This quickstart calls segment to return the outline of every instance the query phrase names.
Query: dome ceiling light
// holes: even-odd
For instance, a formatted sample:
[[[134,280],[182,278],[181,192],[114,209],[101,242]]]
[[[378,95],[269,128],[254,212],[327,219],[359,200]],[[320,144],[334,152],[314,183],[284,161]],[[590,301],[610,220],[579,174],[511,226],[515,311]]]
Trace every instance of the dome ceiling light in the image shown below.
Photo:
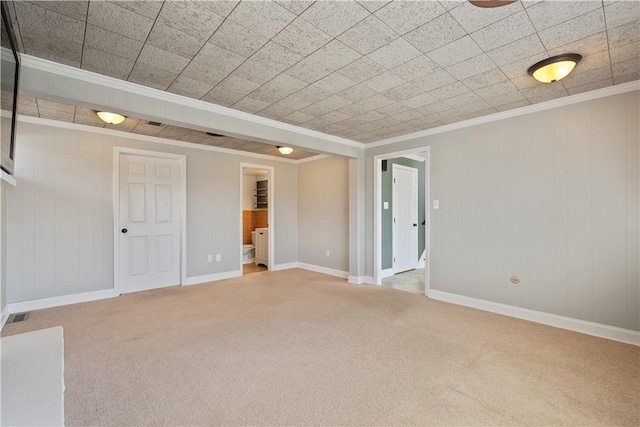
[[[515,3],[516,0],[468,0],[470,1],[468,2],[477,7],[484,8],[493,8],[498,7],[505,6],[509,4]]]
[[[278,151],[282,154],[284,155],[288,155],[292,153],[293,152],[293,148],[284,146],[277,146]]]
[[[527,70],[528,74],[532,76],[537,80],[543,83],[553,83],[562,79],[571,73],[577,64],[581,61],[582,57],[580,54],[564,54],[551,57],[541,61],[533,65]]]
[[[108,124],[116,125],[121,123],[125,120],[125,116],[118,114],[104,111],[100,111],[96,113],[100,119],[107,123]]]

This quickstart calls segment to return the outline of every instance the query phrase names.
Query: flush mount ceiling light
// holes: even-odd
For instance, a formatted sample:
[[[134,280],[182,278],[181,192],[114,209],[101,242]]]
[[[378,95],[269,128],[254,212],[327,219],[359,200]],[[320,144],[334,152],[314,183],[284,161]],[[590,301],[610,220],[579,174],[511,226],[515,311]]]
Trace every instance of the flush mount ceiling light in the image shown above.
[[[288,155],[292,153],[293,152],[293,148],[284,146],[277,146],[279,152],[284,155]]]
[[[517,0],[468,0],[470,1],[468,2],[477,7],[484,8],[493,8],[503,6],[513,3]]]
[[[570,74],[576,65],[581,61],[582,57],[580,54],[562,54],[541,61],[533,65],[527,70],[528,74],[532,76],[537,80],[544,83],[552,83],[560,80]]]
[[[101,120],[102,120],[108,124],[118,124],[122,123],[125,119],[125,117],[119,114],[108,112],[102,111],[98,111],[97,114]]]

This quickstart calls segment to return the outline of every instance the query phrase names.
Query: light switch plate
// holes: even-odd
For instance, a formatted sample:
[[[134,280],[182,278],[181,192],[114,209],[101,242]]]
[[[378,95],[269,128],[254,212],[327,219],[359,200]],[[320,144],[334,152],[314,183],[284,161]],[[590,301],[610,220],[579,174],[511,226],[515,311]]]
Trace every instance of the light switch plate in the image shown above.
[[[389,209],[389,204],[388,202],[384,202],[383,205],[383,209]]]
[[[439,200],[433,200],[433,208],[434,210],[438,210],[439,208]]]

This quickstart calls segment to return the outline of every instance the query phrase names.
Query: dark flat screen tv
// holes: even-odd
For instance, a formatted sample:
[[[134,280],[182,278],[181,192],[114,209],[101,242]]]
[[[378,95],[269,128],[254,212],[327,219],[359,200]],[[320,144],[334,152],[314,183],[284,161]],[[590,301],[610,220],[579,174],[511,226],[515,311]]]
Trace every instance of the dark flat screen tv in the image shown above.
[[[13,174],[14,170],[16,127],[17,108],[20,70],[20,56],[18,52],[16,41],[5,1],[1,1],[1,45],[0,49],[1,59],[0,67],[1,81],[1,103],[2,115],[0,128],[1,132],[0,149],[1,147],[0,167],[9,174]]]

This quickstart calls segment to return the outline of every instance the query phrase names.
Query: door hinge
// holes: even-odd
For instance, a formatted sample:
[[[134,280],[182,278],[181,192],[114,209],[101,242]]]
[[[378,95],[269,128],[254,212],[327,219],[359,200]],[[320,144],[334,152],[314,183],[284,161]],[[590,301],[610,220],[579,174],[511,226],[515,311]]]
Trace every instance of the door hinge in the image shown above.
[[[396,218],[395,219],[394,217],[393,222],[396,223]]]
[[[394,177],[393,182],[394,183],[396,183],[396,179]]]
[[[393,263],[396,263],[396,259],[395,256],[393,259]]]

